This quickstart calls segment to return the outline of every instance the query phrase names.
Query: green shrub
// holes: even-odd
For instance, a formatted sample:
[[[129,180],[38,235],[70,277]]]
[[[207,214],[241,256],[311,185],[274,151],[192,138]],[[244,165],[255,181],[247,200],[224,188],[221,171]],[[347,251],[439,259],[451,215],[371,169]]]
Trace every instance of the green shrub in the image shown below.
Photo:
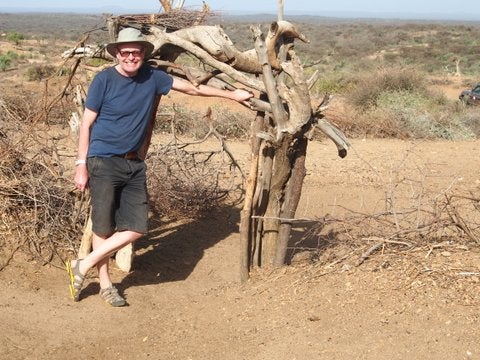
[[[330,77],[320,77],[312,88],[312,93],[322,94],[326,93],[331,94],[338,94],[343,92],[348,88],[349,82],[345,77],[341,76],[332,76]]]
[[[91,66],[94,67],[98,67],[112,62],[109,60],[108,60],[97,58],[86,58],[85,61],[85,65]]]
[[[8,51],[6,55],[10,57],[13,61],[17,60],[19,57],[19,56],[16,52],[12,51]]]
[[[413,70],[402,70],[394,71],[390,70],[388,71],[383,71],[371,77],[362,76],[356,80],[356,86],[349,95],[348,99],[352,105],[363,110],[367,110],[370,108],[376,107],[380,98],[384,93],[407,92],[419,94],[425,92],[426,90],[423,78]]]
[[[444,139],[453,140],[474,138],[480,132],[479,117],[475,112],[466,112],[465,108],[448,101],[443,94],[438,94],[428,90],[423,77],[418,76],[417,71],[407,70],[390,70],[389,72],[383,71],[369,78],[365,76],[357,78],[353,90],[345,96],[353,108],[359,113],[356,128],[357,134],[363,128],[363,133],[374,136],[387,137],[438,139]]]
[[[12,59],[6,55],[0,55],[0,71],[5,71],[9,68],[12,61]]]
[[[12,51],[8,51],[7,54],[4,54],[0,55],[0,71],[6,71],[9,67],[15,63],[18,58],[18,54]]]
[[[24,39],[24,35],[14,31],[7,34],[6,39],[11,42],[12,42],[16,45],[19,45],[22,39],[23,41]]]

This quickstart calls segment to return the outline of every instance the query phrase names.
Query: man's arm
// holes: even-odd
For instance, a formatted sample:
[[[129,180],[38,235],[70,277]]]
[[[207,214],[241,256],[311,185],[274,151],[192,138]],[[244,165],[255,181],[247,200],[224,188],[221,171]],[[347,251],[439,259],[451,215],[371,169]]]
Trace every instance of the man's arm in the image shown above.
[[[77,158],[78,163],[76,166],[75,178],[74,179],[75,185],[79,190],[84,191],[87,186],[88,180],[88,173],[86,163],[90,139],[90,130],[92,125],[97,117],[97,113],[92,110],[85,108],[81,124],[80,123],[79,136]]]
[[[246,101],[254,95],[248,91],[241,89],[236,89],[233,91],[219,89],[211,86],[205,85],[200,85],[196,87],[191,83],[185,80],[178,78],[174,78],[172,86],[172,89],[189,95],[196,96],[216,97],[220,97],[233,100],[240,102]]]
[[[151,141],[152,134],[156,119],[156,116],[159,104],[161,97],[161,95],[160,95],[156,97],[154,105],[153,105],[151,117],[148,125],[146,134],[142,145],[138,151],[138,157],[143,160],[145,160]]]

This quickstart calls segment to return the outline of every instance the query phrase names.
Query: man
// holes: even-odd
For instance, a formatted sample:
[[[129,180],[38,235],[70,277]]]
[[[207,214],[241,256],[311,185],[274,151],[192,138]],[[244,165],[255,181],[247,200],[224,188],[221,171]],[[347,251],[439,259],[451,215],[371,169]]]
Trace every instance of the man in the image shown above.
[[[154,45],[144,39],[140,31],[132,28],[120,30],[117,41],[107,45],[107,51],[118,60],[118,64],[97,74],[91,84],[87,95],[84,114],[80,128],[75,177],[75,187],[82,191],[90,186],[92,210],[93,251],[83,259],[68,260],[66,265],[70,280],[70,293],[73,300],[78,301],[86,272],[93,266],[97,267],[100,285],[100,295],[106,302],[115,307],[126,305],[126,301],[112,284],[109,273],[109,257],[118,250],[137,240],[147,232],[148,216],[148,204],[146,182],[146,171],[143,155],[139,153],[149,141],[151,126],[151,119],[156,109],[155,102],[158,96],[167,94],[172,89],[195,96],[214,96],[226,98],[241,102],[248,100],[252,94],[244,90],[226,91],[203,85],[196,87],[184,80],[172,77],[161,70],[153,68],[143,61],[153,53]]]

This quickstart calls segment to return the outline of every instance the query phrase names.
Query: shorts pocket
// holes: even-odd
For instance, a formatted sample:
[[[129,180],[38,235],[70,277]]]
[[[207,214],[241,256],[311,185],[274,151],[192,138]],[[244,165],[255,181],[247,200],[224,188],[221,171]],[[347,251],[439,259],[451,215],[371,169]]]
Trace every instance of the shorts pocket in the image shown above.
[[[92,157],[87,159],[87,165],[88,171],[90,175],[96,173],[101,165],[101,159],[97,157]]]

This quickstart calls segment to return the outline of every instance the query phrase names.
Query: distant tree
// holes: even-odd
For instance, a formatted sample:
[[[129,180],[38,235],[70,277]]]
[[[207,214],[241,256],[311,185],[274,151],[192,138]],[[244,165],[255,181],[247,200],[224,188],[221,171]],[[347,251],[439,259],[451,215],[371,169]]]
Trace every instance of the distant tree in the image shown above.
[[[24,35],[17,32],[10,32],[9,34],[8,32],[6,39],[11,42],[12,42],[16,45],[19,45],[22,40],[24,40]]]

